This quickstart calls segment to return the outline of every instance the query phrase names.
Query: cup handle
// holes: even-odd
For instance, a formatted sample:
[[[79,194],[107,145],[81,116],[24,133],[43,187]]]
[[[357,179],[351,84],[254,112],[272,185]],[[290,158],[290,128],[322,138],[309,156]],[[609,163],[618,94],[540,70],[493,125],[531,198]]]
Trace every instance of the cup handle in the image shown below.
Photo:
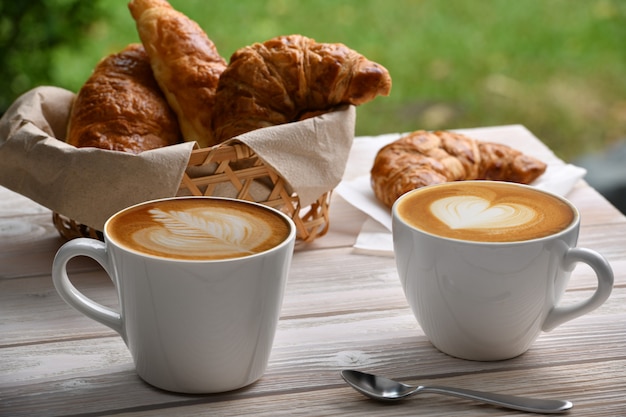
[[[94,239],[84,238],[78,238],[65,243],[58,251],[54,259],[52,269],[52,276],[54,285],[61,298],[68,304],[88,317],[109,327],[121,335],[124,340],[126,340],[124,332],[121,314],[90,299],[80,292],[71,282],[67,274],[67,264],[70,259],[79,256],[84,256],[89,257],[97,261],[104,269],[113,280],[114,276],[112,273],[113,269],[109,262],[105,243]]]
[[[600,306],[607,300],[611,293],[613,287],[614,277],[612,269],[606,259],[598,253],[589,249],[581,248],[570,248],[566,253],[562,267],[572,271],[576,263],[582,262],[587,264],[593,269],[596,274],[598,285],[596,290],[590,298],[581,302],[568,306],[556,306],[552,308],[542,326],[542,330],[547,332],[568,321],[592,311]]]

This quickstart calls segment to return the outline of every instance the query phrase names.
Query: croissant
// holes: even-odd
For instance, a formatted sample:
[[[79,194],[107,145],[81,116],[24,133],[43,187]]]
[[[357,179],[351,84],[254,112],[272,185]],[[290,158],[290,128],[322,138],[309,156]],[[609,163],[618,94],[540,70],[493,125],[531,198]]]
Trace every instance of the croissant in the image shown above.
[[[111,150],[123,151],[137,154],[143,151],[177,143],[182,140],[176,116],[169,107],[153,76],[149,60],[141,44],[131,44],[119,53],[110,55],[100,61],[89,78],[81,88],[72,106],[68,126],[66,142],[77,147],[96,147]]]
[[[314,40],[300,35],[278,37],[240,49],[233,54],[227,68],[220,77],[213,116],[214,137],[219,142],[255,129],[294,121],[330,110],[340,104],[360,105],[373,99],[378,95],[388,95],[391,88],[391,77],[383,66],[368,60],[358,53],[339,43],[332,44],[318,43]]]
[[[135,21],[140,38],[149,56],[154,74],[171,107],[177,115],[184,139],[188,141],[196,140],[202,148],[214,144],[211,119],[219,77],[226,67],[226,62],[219,54],[214,44],[197,23],[175,9],[165,0],[132,0],[129,4],[129,8]]]
[[[420,130],[411,133],[383,147],[376,156],[371,172],[371,184],[376,197],[387,206],[391,207],[397,198],[408,191],[425,186],[451,181],[477,179],[507,181],[529,184],[546,171],[546,164],[506,145],[478,141],[460,134],[446,131],[431,132]]]

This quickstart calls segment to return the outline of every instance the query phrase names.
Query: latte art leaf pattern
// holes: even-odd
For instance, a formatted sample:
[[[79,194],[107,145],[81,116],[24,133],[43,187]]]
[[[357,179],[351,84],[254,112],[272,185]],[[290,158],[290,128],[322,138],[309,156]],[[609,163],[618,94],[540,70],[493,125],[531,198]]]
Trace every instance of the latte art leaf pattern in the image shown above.
[[[152,218],[159,226],[146,228],[136,232],[133,237],[136,243],[151,249],[173,253],[201,253],[209,251],[215,253],[239,255],[254,253],[255,246],[267,239],[267,234],[260,229],[268,230],[254,225],[259,222],[245,216],[230,214],[226,211],[213,209],[207,210],[198,209],[185,211],[165,210],[156,208],[149,211]]]
[[[221,212],[218,216],[211,216],[212,218],[201,217],[182,211],[173,211],[165,212],[159,209],[149,210],[155,220],[161,223],[170,233],[191,238],[206,238],[220,240],[226,245],[239,246],[249,238],[253,231],[252,226],[242,222],[240,217],[232,216]]]
[[[503,203],[492,205],[489,201],[477,196],[450,196],[452,197],[443,198],[432,203],[431,208],[432,213],[440,220],[452,229],[474,229],[497,228],[510,228],[522,226],[532,222],[536,219],[537,215],[534,210],[521,204],[509,203]]]

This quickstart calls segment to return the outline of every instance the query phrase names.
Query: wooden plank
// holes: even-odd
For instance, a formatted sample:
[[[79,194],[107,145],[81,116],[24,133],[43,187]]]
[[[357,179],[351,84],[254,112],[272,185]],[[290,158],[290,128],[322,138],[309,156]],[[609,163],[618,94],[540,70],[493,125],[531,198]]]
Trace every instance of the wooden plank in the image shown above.
[[[569,200],[577,207],[581,214],[581,226],[608,224],[622,225],[626,224],[626,218],[618,209],[613,206],[600,194],[586,183],[582,181],[565,197]]]
[[[400,284],[393,259],[368,256],[356,254],[349,248],[297,252],[295,255],[283,302],[282,317],[286,319],[337,315],[359,311],[381,311],[408,308]],[[0,345],[33,343],[38,340],[60,340],[75,337],[109,336],[113,334],[109,329],[87,318],[64,303],[55,291],[50,275],[6,280],[0,280],[0,332],[3,336]],[[74,284],[87,295],[102,304],[117,308],[117,297],[110,279],[102,270],[84,272],[78,269],[70,272]],[[564,301],[569,301],[588,295],[596,286],[595,276],[588,267],[578,267],[574,272]],[[625,260],[613,261],[613,267],[617,269],[616,288],[626,288]]]
[[[247,388],[229,393],[200,396],[179,395],[155,389],[140,381],[133,371],[123,345],[112,338],[103,339],[90,346],[85,340],[7,349],[3,354],[19,355],[27,371],[10,383],[0,383],[2,397],[0,412],[10,410],[12,415],[59,415],[72,403],[80,406],[81,413],[177,407],[187,405],[224,403],[224,409],[245,414],[262,410],[267,413],[279,411],[282,395],[297,393],[314,401],[320,391],[343,387],[338,372],[345,368],[359,368],[411,383],[447,384],[472,388],[531,395],[568,396],[573,401],[584,401],[588,389],[610,383],[625,385],[626,375],[624,371],[626,336],[615,323],[585,335],[585,330],[601,321],[587,319],[584,323],[575,324],[557,337],[545,337],[527,354],[509,361],[487,362],[462,361],[437,352],[424,340],[394,336],[390,339],[382,338],[370,343],[348,341],[281,347],[274,350],[267,373],[259,382]],[[626,404],[624,397],[616,397],[616,390],[604,393],[618,404]],[[343,391],[345,401],[349,401],[349,391]],[[352,392],[352,399],[362,402],[358,395]],[[3,369],[3,375],[16,371]],[[251,409],[244,408],[249,400]],[[42,367],[47,374],[38,373]],[[306,410],[315,414],[315,408]],[[72,369],[63,369],[64,364]],[[268,396],[267,405],[263,399]]]
[[[445,368],[444,362],[451,366],[450,373],[458,366],[476,371],[518,362],[531,366],[553,364],[563,361],[609,359],[626,355],[626,313],[622,310],[626,299],[626,289],[618,289],[604,306],[589,314],[569,322],[550,332],[542,334],[530,351],[522,357],[511,361],[487,363],[457,360],[440,353],[430,345],[407,306],[400,305],[382,310],[369,309],[316,316],[302,316],[280,320],[273,353],[273,371],[282,374],[297,368],[313,370],[334,365],[368,367],[387,372],[405,372],[406,368],[392,369],[400,363],[407,366],[412,363],[429,362],[423,372],[436,373]],[[88,369],[97,372],[105,372],[111,364],[107,358],[123,357],[130,362],[125,346],[118,336],[81,334],[75,333],[75,337],[62,339],[41,339],[35,343],[5,345],[0,351],[0,365],[3,369],[0,386],[17,384],[31,379],[56,377],[62,374],[69,376],[75,371]],[[71,361],[61,366],[55,358],[63,351]],[[11,358],[21,358],[17,362]]]
[[[0,347],[41,342],[78,338],[115,335],[113,331],[81,314],[65,303],[56,292],[52,282],[52,278],[48,275],[29,278],[24,278],[5,280],[0,280],[0,333],[2,337],[0,341]],[[94,300],[104,305],[114,308],[118,306],[117,297],[112,283],[104,272],[69,274],[73,279],[74,285]]]
[[[521,413],[465,400],[425,393],[398,403],[377,403],[362,396],[344,385],[335,378],[331,387],[313,391],[298,391],[269,396],[247,398],[218,402],[199,398],[195,404],[160,411],[166,413],[170,411],[179,414],[198,416],[239,416],[245,413],[257,416],[321,415],[354,416],[372,415],[399,416],[415,415],[424,416],[515,416]],[[622,394],[616,393],[606,395],[598,381],[619,386],[626,384],[624,374],[619,372],[617,366],[626,367],[626,362],[622,360],[614,363],[599,363],[553,367],[539,374],[534,370],[521,370],[502,373],[482,374],[478,380],[475,375],[463,375],[426,381],[420,379],[406,382],[436,384],[545,398],[569,399],[574,402],[574,408],[567,416],[599,416],[612,417],[623,415],[625,403]],[[154,416],[154,410],[139,408],[119,415],[124,417]],[[569,376],[577,372],[580,377],[573,379]],[[528,380],[534,383],[529,387]]]

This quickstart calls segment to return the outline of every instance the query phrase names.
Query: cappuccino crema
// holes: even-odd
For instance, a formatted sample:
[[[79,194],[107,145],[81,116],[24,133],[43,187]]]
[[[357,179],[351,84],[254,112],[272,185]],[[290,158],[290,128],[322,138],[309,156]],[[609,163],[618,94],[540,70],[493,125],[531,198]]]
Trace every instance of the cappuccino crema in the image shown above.
[[[213,260],[243,257],[268,250],[280,244],[290,236],[291,226],[285,218],[271,209],[237,200],[202,198],[178,198],[150,202],[132,207],[122,211],[114,216],[107,222],[106,231],[107,237],[120,246],[149,255],[173,259],[196,260]]]
[[[425,232],[444,237],[462,240],[489,242],[507,242],[531,240],[555,234],[571,225],[575,218],[575,212],[567,203],[556,197],[528,186],[503,182],[469,181],[458,181],[421,188],[399,199],[396,209],[399,218],[410,225]]]

